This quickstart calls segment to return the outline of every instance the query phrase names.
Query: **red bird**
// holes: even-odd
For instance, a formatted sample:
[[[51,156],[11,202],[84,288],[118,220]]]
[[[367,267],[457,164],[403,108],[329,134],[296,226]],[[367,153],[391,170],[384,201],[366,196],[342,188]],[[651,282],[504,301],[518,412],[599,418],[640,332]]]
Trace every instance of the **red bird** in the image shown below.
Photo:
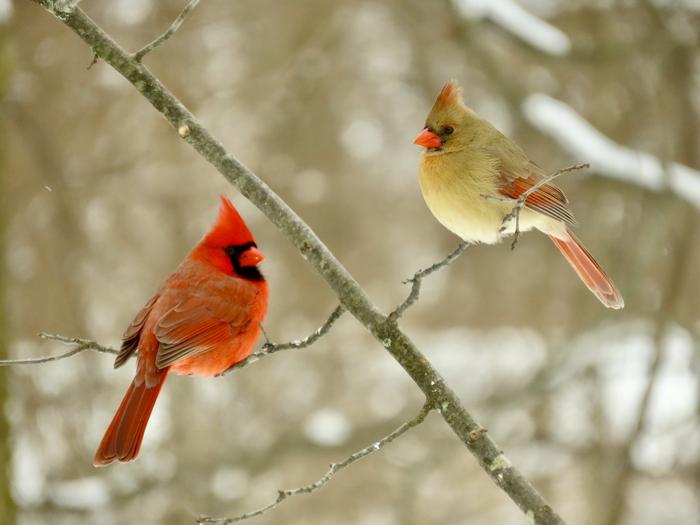
[[[218,217],[212,228],[193,249],[136,316],[123,335],[122,345],[114,363],[115,369],[123,364],[138,349],[136,374],[102,440],[94,457],[94,466],[105,466],[115,461],[127,462],[135,459],[139,451],[147,423],[161,388],[169,372],[185,375],[216,376],[245,359],[251,352],[260,334],[260,324],[266,314],[268,302],[268,286],[257,266],[264,258],[248,228],[230,201],[222,195]]]

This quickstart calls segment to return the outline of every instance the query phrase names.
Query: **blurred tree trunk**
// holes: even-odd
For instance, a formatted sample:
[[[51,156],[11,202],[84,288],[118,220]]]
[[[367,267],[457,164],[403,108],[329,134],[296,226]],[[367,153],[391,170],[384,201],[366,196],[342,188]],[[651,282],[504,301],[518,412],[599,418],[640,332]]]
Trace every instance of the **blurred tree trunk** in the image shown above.
[[[15,503],[12,497],[10,486],[10,428],[6,408],[8,398],[10,369],[6,367],[0,367],[0,523],[8,525],[15,523],[16,513]],[[5,277],[6,267],[5,247],[6,235],[5,229],[7,222],[6,212],[8,205],[5,188],[6,166],[6,160],[4,125],[0,123],[0,359],[7,357],[9,353],[9,339],[6,307],[5,302],[6,281]],[[7,48],[6,28],[3,24],[0,28],[0,100],[4,100],[8,75],[9,64]]]

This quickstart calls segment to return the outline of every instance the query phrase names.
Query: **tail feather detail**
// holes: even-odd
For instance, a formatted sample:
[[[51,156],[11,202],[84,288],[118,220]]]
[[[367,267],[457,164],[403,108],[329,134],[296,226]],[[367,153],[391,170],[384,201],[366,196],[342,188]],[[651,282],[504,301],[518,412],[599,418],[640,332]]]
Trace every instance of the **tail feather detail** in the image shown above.
[[[140,449],[146,426],[164,381],[167,376],[167,370],[162,370],[156,384],[148,388],[146,379],[137,384],[132,382],[103,437],[97,450],[93,461],[94,467],[105,466],[115,461],[126,462],[135,459]]]
[[[604,271],[592,256],[575,236],[567,229],[568,239],[560,239],[550,235],[550,238],[578,275],[583,282],[602,304],[609,308],[619,309],[624,307],[624,301],[620,293],[609,276]]]

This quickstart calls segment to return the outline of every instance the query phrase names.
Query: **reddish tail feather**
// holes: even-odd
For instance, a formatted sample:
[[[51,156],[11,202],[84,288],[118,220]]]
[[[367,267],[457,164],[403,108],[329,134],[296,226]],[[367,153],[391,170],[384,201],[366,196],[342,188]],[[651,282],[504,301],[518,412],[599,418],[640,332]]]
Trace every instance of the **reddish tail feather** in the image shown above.
[[[115,461],[131,461],[138,455],[146,426],[163,383],[167,375],[167,370],[163,370],[157,383],[149,388],[145,379],[137,386],[132,382],[123,399],[98,448],[93,461],[94,467],[105,466]]]
[[[624,307],[624,300],[612,281],[578,239],[567,228],[568,240],[562,240],[552,236],[550,238],[570,264],[587,287],[600,301],[604,305],[609,308],[618,309]]]

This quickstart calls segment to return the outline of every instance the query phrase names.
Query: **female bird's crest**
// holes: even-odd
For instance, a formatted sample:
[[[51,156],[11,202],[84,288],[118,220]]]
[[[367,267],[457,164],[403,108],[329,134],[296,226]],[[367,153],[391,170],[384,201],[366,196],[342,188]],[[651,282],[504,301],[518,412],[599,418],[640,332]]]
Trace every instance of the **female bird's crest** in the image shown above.
[[[216,221],[204,238],[203,243],[210,246],[223,247],[231,245],[243,245],[247,243],[255,242],[253,236],[244,221],[231,202],[225,195],[220,196],[221,203]]]
[[[462,103],[462,89],[459,85],[456,80],[453,79],[446,83],[439,94],[434,105],[434,109],[443,110]]]

